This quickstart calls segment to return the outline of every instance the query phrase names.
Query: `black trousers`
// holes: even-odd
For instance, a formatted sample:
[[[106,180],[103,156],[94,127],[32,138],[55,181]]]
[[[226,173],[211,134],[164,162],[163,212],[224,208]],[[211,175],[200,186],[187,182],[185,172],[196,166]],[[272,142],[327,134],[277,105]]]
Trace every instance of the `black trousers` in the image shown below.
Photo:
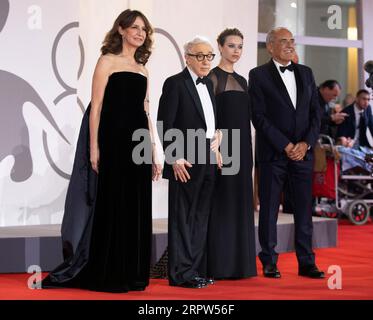
[[[258,255],[263,265],[272,264],[277,263],[278,255],[275,250],[277,243],[277,222],[281,193],[283,189],[285,181],[288,179],[291,201],[294,206],[293,211],[294,215],[295,233],[295,247],[298,263],[301,266],[307,265],[315,263],[315,256],[312,250],[312,236],[313,232],[312,213],[312,179],[313,161],[301,161],[297,162],[289,160],[281,160],[277,161],[259,163],[259,195],[260,201],[259,224],[259,239],[262,250]]]
[[[178,285],[191,280],[197,276],[205,276],[206,272],[205,267],[207,231],[212,202],[212,197],[216,178],[217,168],[215,164],[209,164],[201,165],[197,164],[189,181],[185,183],[171,179],[169,181],[169,205],[168,228],[168,248],[169,252],[168,265],[168,271],[169,283],[172,285]]]

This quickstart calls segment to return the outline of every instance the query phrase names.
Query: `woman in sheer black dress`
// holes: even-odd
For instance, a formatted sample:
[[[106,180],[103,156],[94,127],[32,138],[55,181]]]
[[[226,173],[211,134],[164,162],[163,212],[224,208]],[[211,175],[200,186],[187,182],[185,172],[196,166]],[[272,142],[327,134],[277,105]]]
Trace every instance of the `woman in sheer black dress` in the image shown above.
[[[234,71],[234,64],[240,59],[243,45],[243,35],[238,29],[226,29],[219,36],[217,40],[221,57],[220,64],[211,71],[210,77],[214,85],[217,107],[218,128],[223,131],[222,144],[227,143],[229,152],[235,151],[232,147],[232,130],[238,129],[240,134],[239,153],[239,172],[234,175],[219,175],[217,180],[212,210],[209,224],[207,268],[208,276],[218,279],[241,278],[256,276],[256,261],[252,179],[252,171],[253,161],[252,154],[251,131],[249,101],[247,89],[247,81]],[[224,152],[223,157],[224,164]]]

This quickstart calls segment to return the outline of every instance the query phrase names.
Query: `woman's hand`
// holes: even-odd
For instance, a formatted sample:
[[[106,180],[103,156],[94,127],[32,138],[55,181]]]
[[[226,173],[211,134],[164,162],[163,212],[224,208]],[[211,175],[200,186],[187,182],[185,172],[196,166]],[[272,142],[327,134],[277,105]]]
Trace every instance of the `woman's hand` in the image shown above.
[[[90,159],[91,165],[93,170],[98,174],[99,170],[99,161],[100,155],[99,148],[97,147],[95,147],[90,150]]]
[[[214,154],[216,155],[216,159],[218,168],[219,169],[221,170],[223,166],[223,161],[222,156],[220,152],[221,151],[218,151]]]
[[[223,134],[221,130],[216,130],[216,131],[212,140],[211,145],[211,149],[213,152],[217,152],[218,151],[221,144],[222,138],[223,138]]]
[[[152,159],[152,181],[158,181],[162,174],[162,166],[159,162],[156,153],[155,148],[153,148],[152,154],[153,152]]]

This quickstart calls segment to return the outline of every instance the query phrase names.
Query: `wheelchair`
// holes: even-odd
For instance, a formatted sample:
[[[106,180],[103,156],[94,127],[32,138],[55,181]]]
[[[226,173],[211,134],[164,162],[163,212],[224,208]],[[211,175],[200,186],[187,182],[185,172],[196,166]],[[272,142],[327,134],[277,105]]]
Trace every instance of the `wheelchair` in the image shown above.
[[[363,225],[369,220],[371,212],[373,209],[373,177],[372,173],[365,170],[360,170],[345,172],[341,172],[341,155],[339,154],[332,138],[326,135],[319,135],[318,147],[324,152],[326,159],[326,169],[319,171],[314,171],[313,176],[313,196],[316,200],[314,212],[317,216],[340,219],[345,215],[354,225]],[[373,165],[373,155],[367,155],[365,161]]]

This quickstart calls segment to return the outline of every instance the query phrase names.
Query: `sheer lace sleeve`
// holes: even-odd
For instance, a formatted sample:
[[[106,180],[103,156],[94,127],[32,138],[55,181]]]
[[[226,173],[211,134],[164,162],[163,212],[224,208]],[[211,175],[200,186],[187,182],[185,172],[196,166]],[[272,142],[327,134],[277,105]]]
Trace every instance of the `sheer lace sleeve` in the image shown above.
[[[218,94],[217,93],[218,81],[218,79],[214,71],[212,70],[210,74],[209,73],[209,78],[210,78],[213,84],[214,91],[214,95]]]

